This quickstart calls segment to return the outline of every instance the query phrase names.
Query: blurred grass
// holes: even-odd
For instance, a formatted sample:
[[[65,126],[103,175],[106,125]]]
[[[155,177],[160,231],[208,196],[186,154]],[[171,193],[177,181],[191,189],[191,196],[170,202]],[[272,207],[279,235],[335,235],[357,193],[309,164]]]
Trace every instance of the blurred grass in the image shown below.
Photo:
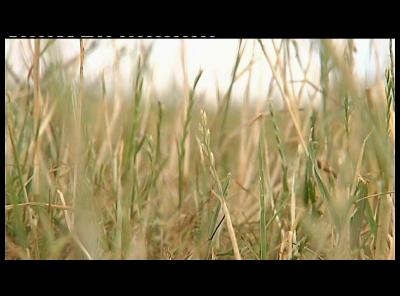
[[[178,90],[155,96],[149,69],[148,58],[151,54],[151,47],[139,50],[130,93],[119,91],[117,76],[111,89],[106,85],[104,75],[89,83],[85,77],[85,61],[98,45],[95,41],[81,42],[80,55],[63,63],[56,40],[35,40],[32,66],[22,78],[15,75],[6,59],[6,259],[373,259],[394,259],[394,105],[395,101],[394,56],[390,41],[390,64],[383,75],[385,89],[375,91],[364,88],[352,71],[354,44],[350,39],[341,53],[329,39],[319,42],[319,60],[312,61],[321,65],[321,81],[322,109],[309,105],[300,110],[296,104],[299,94],[295,92],[286,78],[291,69],[287,63],[274,63],[264,48],[273,47],[277,56],[299,51],[295,40],[285,40],[278,46],[273,42],[261,40],[252,44],[263,50],[275,83],[270,85],[269,96],[250,103],[246,93],[243,104],[231,101],[233,87],[241,71],[243,50],[250,40],[240,40],[229,87],[216,109],[207,104],[195,90],[201,72],[197,77],[187,98]],[[286,104],[284,110],[276,110],[272,103],[272,89],[277,87]],[[302,67],[306,64],[297,54],[295,59]],[[185,160],[189,164],[185,174]],[[180,114],[186,114],[183,121]]]

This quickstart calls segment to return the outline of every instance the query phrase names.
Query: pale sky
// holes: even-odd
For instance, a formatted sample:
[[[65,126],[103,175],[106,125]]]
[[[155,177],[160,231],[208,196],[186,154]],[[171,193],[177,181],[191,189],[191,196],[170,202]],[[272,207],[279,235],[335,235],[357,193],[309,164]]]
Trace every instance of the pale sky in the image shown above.
[[[199,92],[203,92],[207,97],[215,98],[217,82],[221,92],[225,93],[229,85],[239,43],[239,39],[113,39],[103,39],[100,46],[85,59],[85,79],[90,79],[99,75],[104,71],[108,83],[113,79],[112,70],[116,49],[125,46],[127,54],[125,58],[121,59],[119,85],[131,86],[131,71],[136,65],[135,61],[138,53],[139,43],[146,45],[153,44],[153,49],[150,58],[150,66],[152,70],[152,77],[148,77],[158,93],[168,89],[174,81],[180,88],[183,84],[181,57],[181,50],[183,41],[186,51],[186,59],[189,83],[191,85],[200,68],[203,69],[203,75],[198,85]],[[373,81],[378,67],[381,74],[388,63],[389,47],[389,40],[385,39],[374,40],[366,39],[356,39],[355,44],[357,51],[355,55],[355,66],[357,75],[362,80]],[[258,43],[253,39],[244,39],[245,48],[238,72],[244,69],[251,59],[254,45],[254,57],[255,61],[252,72],[251,95],[255,97],[265,97],[271,76],[268,64],[261,51]],[[17,73],[26,73],[26,68],[23,61],[31,63],[31,53],[29,49],[28,40],[7,39],[5,45],[5,56],[9,63]],[[64,60],[79,54],[79,39],[62,39],[57,41],[57,45],[61,50]],[[319,58],[316,45],[315,44],[308,78],[318,85],[319,77]],[[299,53],[303,64],[308,63],[310,40],[297,40],[299,47]],[[247,85],[248,75],[244,75],[237,82],[233,90],[233,96],[238,97],[242,96]],[[292,68],[293,80],[299,80],[304,78],[303,73],[300,69],[295,59],[294,49],[291,49]],[[281,40],[270,40],[262,40],[268,53],[274,61],[275,55],[272,41],[278,47]],[[339,44],[344,40],[334,40]]]

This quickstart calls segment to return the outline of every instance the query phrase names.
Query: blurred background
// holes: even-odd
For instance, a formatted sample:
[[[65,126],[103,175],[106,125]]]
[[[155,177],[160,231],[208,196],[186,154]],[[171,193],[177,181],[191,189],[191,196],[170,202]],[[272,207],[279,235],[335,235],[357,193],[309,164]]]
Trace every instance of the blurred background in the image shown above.
[[[85,39],[85,48],[89,53],[85,59],[85,78],[87,82],[94,81],[103,77],[106,84],[109,88],[114,88],[118,83],[118,88],[125,92],[129,92],[132,82],[137,55],[141,53],[147,57],[149,69],[147,74],[151,81],[152,90],[156,96],[172,90],[181,90],[184,86],[185,81],[193,81],[200,68],[204,71],[198,89],[210,103],[215,103],[219,92],[225,92],[230,83],[233,67],[239,47],[240,40],[236,39]],[[271,72],[256,39],[242,39],[243,54],[238,69],[240,76],[235,83],[232,92],[232,101],[240,102],[248,84],[250,100],[267,96],[268,84],[271,80]],[[389,39],[354,39],[354,67],[358,81],[362,83],[365,88],[376,86],[384,77],[384,70],[387,66],[389,53]],[[287,60],[279,61],[289,64],[294,88],[300,87],[301,81],[306,79],[315,85],[319,85],[320,75],[319,40],[300,39],[292,41],[291,53]],[[33,46],[33,40],[7,39],[5,45],[5,54],[7,70],[12,71],[16,77],[25,77],[32,62]],[[46,63],[46,59],[56,58],[66,64],[72,65],[74,61],[76,66],[72,68],[78,78],[79,71],[77,67],[80,47],[78,39],[58,39],[49,49],[50,54],[42,58],[42,63]],[[267,45],[265,49],[272,58],[276,59],[276,52],[281,40],[265,40]],[[350,40],[334,39],[334,45],[343,49]],[[315,91],[311,84],[307,84],[307,90],[303,96],[312,96]],[[392,47],[395,48],[395,40]]]

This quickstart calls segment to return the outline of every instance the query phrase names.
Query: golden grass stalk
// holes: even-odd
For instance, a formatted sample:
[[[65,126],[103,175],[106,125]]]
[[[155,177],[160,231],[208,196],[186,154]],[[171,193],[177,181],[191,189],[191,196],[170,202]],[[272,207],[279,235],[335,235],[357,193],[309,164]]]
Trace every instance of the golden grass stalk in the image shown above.
[[[73,222],[74,222],[71,218],[68,212],[67,206],[65,201],[63,193],[59,190],[57,190],[57,192],[60,198],[62,205],[64,208],[64,214],[67,226],[68,229],[72,237],[82,251],[89,260],[92,260],[92,257],[86,248],[78,237],[74,234],[73,229],[74,225]]]
[[[24,203],[5,205],[6,210],[7,211],[11,210],[17,207],[34,206],[39,206],[43,207],[59,209],[73,211],[73,208],[69,206],[60,205],[47,203],[37,202],[28,202]]]
[[[238,260],[242,260],[239,250],[235,233],[230,215],[228,208],[225,201],[223,197],[221,197],[213,191],[212,190],[213,195],[217,197],[221,203],[222,209],[226,219],[226,223],[229,235],[232,245],[234,253],[235,259]]]
[[[41,108],[40,85],[40,39],[34,39],[34,54],[33,69],[34,91],[34,130],[37,131],[39,130],[41,118]],[[39,137],[35,137],[34,148],[34,163],[33,182],[34,186],[33,187],[33,191],[34,195],[39,195],[39,181],[40,165],[39,156],[40,146]]]
[[[279,78],[277,73],[273,66],[272,62],[264,47],[264,46],[261,40],[258,40],[261,47],[263,53],[270,67],[273,76],[278,86],[279,92],[280,90],[281,95],[285,102],[291,118],[294,125],[300,141],[306,155],[308,158],[309,154],[308,149],[303,136],[301,130],[300,126],[296,118],[295,114],[293,110],[291,101],[290,100],[285,93],[283,89],[282,83]]]

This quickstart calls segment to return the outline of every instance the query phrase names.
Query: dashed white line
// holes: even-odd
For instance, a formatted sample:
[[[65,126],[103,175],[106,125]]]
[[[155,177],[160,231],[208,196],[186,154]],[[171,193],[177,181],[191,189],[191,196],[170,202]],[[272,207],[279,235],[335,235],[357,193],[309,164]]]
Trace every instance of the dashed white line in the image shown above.
[[[159,35],[154,36],[150,35],[145,35],[147,36],[140,35],[136,37],[132,35],[127,36],[123,35],[120,35],[119,38],[214,38],[217,36],[213,35],[208,36],[204,35],[199,36],[195,35],[188,36],[186,35],[182,36],[176,35],[170,36],[172,35],[167,35],[163,36]],[[61,35],[57,35],[55,38],[118,38],[109,35],[105,36],[101,35],[95,36],[88,35],[84,35],[76,37],[71,35],[65,36]],[[55,37],[53,35],[45,36],[41,35],[37,36],[30,35],[29,38],[53,38]],[[25,35],[21,35],[19,36],[15,35],[11,35],[7,37],[10,38],[27,38],[27,36]]]

